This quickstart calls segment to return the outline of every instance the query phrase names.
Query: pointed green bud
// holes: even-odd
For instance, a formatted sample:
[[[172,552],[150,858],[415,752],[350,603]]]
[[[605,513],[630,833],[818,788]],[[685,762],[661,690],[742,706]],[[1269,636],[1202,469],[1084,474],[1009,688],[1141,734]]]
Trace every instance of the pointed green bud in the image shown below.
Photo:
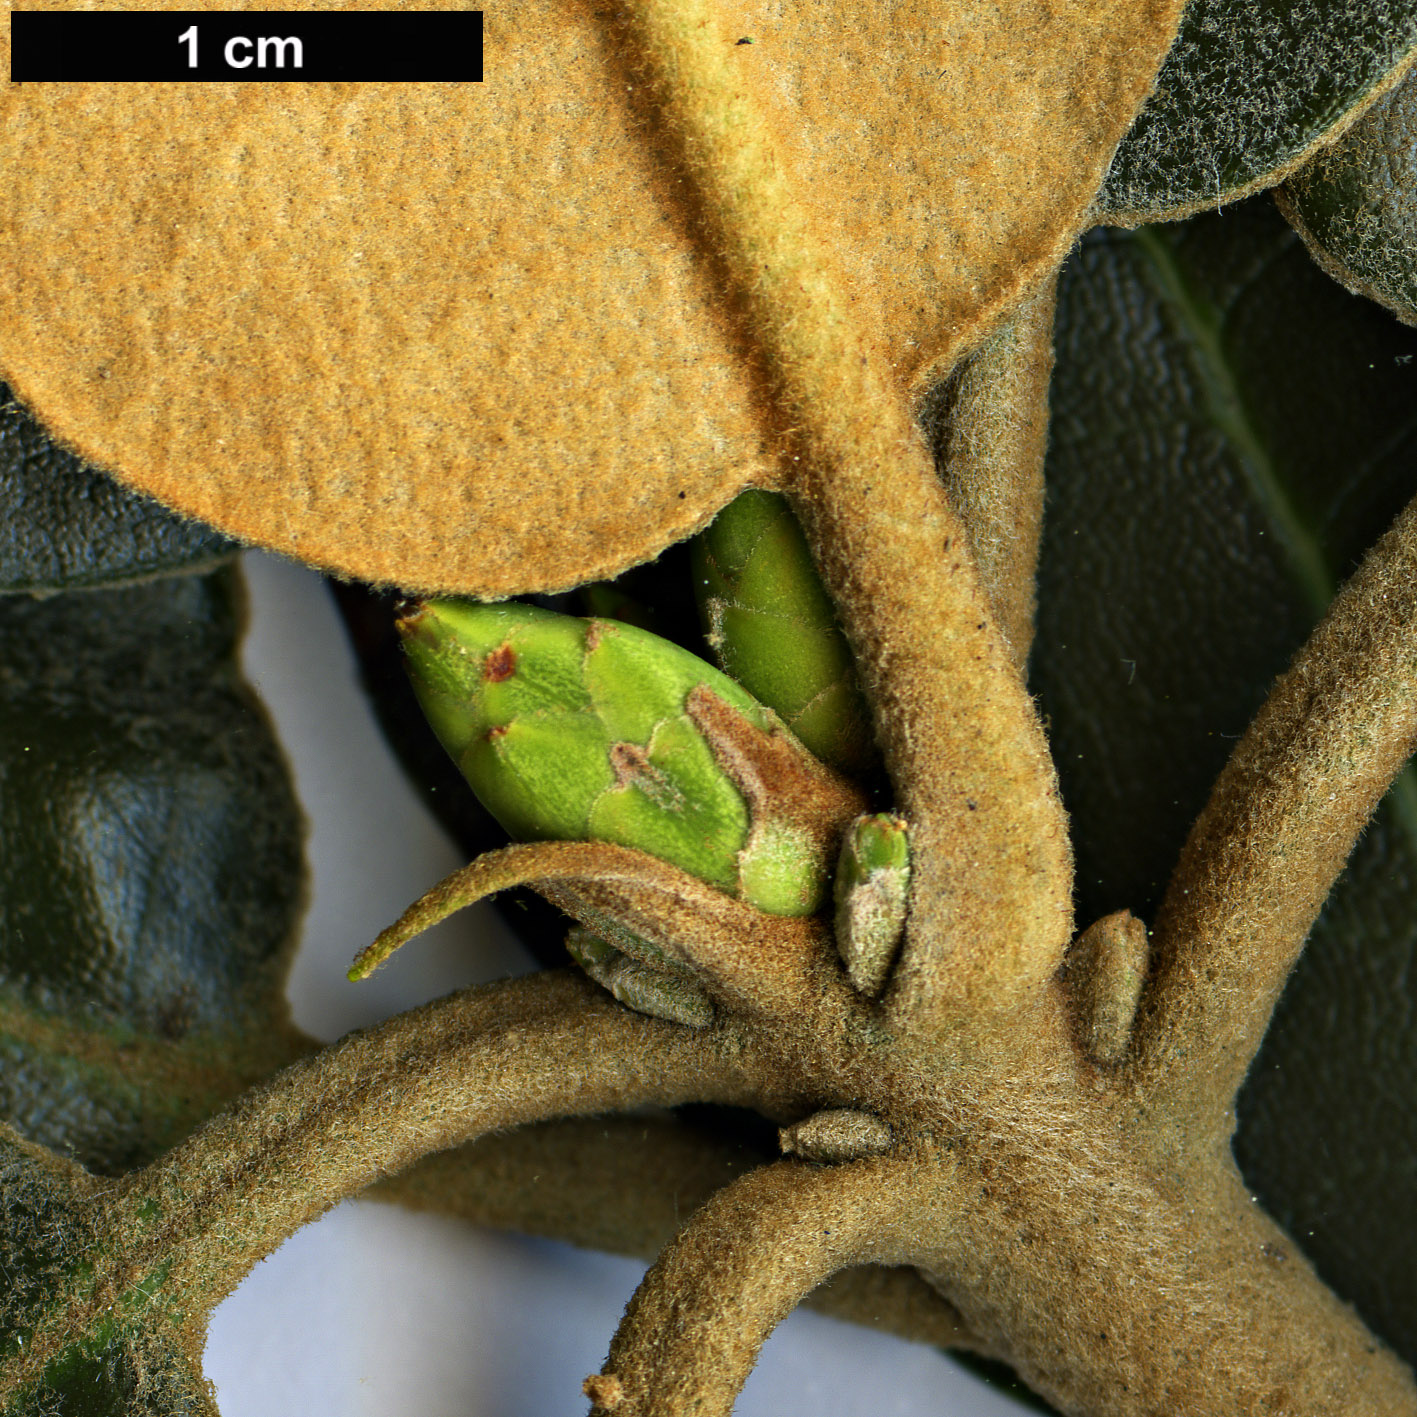
[[[820,759],[847,772],[860,772],[874,760],[870,715],[859,687],[851,652],[837,623],[831,601],[816,572],[803,532],[786,499],[775,493],[749,491],[739,495],[692,544],[695,590],[707,638],[722,668],[780,716],[797,737]]]
[[[641,849],[773,914],[805,914],[820,908],[825,892],[827,839],[844,817],[823,825],[800,810],[809,794],[755,791],[754,752],[766,752],[789,789],[801,778],[820,796],[825,772],[751,695],[698,657],[646,631],[613,621],[582,620],[523,605],[432,601],[400,620],[410,676],[426,716],[479,798],[517,840],[598,840]]]
[[[621,1003],[636,1012],[693,1027],[704,1027],[712,1022],[715,1009],[707,993],[688,971],[668,960],[653,945],[640,941],[647,958],[634,958],[581,928],[571,930],[566,941],[567,950],[590,978],[606,989]]]
[[[860,817],[849,826],[843,838],[834,886],[836,939],[839,950],[855,989],[870,997],[877,995],[884,984],[900,943],[906,918],[910,875],[910,853],[907,823],[887,813]]]

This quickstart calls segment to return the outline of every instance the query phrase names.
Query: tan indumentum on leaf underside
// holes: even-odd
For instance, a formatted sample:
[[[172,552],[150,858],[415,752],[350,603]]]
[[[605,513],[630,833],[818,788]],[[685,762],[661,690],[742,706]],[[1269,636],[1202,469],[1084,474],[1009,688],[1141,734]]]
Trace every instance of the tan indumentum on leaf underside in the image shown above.
[[[778,448],[737,312],[699,227],[692,189],[665,148],[617,7],[528,0],[487,18],[486,82],[479,85],[12,85],[0,98],[7,185],[0,207],[0,364],[21,399],[78,452],[173,506],[249,540],[367,579],[492,596],[572,584],[623,569],[695,529],[744,485],[776,483]],[[1177,0],[1089,0],[1058,9],[1035,1],[731,6],[719,0],[720,40],[811,220],[832,242],[858,332],[912,393],[974,342],[1065,250],[1169,43]]]

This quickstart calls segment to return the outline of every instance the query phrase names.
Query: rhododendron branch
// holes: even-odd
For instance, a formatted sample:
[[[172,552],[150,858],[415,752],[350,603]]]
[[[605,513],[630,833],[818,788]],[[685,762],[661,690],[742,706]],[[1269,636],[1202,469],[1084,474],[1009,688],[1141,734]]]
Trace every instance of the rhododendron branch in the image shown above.
[[[150,1237],[127,1255],[128,1281],[165,1261],[171,1265],[173,1291],[189,1296],[194,1310],[229,1291],[252,1264],[329,1207],[430,1152],[458,1144],[487,1131],[553,1117],[710,1098],[741,1105],[761,1099],[764,1080],[753,1076],[745,1041],[725,1025],[693,1030],[630,1013],[575,972],[554,970],[476,988],[402,1015],[282,1071],[154,1165],[125,1179],[114,1207],[117,1223],[156,1210],[162,1222],[127,1229]],[[117,1276],[114,1292],[123,1292],[125,1276]]]
[[[1048,422],[1048,389],[1052,370],[1056,277],[1051,277],[1019,306],[1012,319],[975,352],[944,387],[942,400],[932,394],[923,413],[939,458],[947,499],[966,529],[969,545],[996,620],[1020,671],[1024,671],[1033,639],[1037,567],[1043,518],[1044,468]]]
[[[887,1157],[824,1168],[784,1161],[750,1173],[724,1189],[696,1213],[648,1273],[628,1307],[602,1373],[586,1381],[597,1412],[623,1417],[666,1417],[693,1412],[698,1417],[726,1417],[772,1328],[821,1282],[840,1268],[869,1260],[903,1261],[911,1255],[917,1222],[908,1203],[919,1168],[913,1161]]]
[[[393,1201],[410,1208],[460,1216],[474,1224],[553,1238],[577,1245],[654,1260],[686,1218],[724,1186],[767,1159],[754,1149],[709,1135],[671,1115],[571,1118],[525,1126],[430,1156],[365,1192],[365,1198]],[[979,1350],[954,1306],[910,1268],[859,1265],[840,1272],[806,1298],[807,1305],[832,1316],[942,1348]]]
[[[1417,745],[1417,504],[1415,500],[1371,551],[1285,674],[1280,678],[1224,769],[1183,850],[1154,930],[1155,962],[1138,1017],[1133,1075],[1146,1094],[1149,1111],[1185,1131],[1200,1114],[1217,1123],[1229,1107],[1263,1035],[1273,1007],[1315,918],[1376,805]]]

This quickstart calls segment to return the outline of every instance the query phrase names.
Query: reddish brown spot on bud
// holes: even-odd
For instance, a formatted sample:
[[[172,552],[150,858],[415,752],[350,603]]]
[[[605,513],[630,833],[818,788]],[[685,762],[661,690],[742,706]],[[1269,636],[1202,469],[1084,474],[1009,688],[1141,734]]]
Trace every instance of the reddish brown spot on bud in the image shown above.
[[[490,741],[494,741],[507,733],[509,728],[505,725],[494,725],[486,732],[486,738]]]
[[[516,655],[509,643],[505,643],[489,654],[485,660],[483,672],[486,680],[492,683],[502,682],[513,676],[516,670]]]

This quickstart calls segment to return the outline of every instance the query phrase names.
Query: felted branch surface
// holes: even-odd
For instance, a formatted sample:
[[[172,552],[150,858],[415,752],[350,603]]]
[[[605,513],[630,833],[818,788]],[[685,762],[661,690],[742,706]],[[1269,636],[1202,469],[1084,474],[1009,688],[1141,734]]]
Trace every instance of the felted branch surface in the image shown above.
[[[1328,615],[1276,685],[1227,764],[1188,840],[1156,922],[1155,960],[1138,1018],[1135,1075],[1159,1111],[1182,1129],[1193,1116],[1234,1121],[1227,1110],[1254,1054],[1282,986],[1326,897],[1383,793],[1417,745],[1417,501],[1411,503],[1341,591]]]
[[[586,1247],[653,1260],[681,1224],[719,1189],[765,1159],[752,1149],[713,1138],[667,1116],[575,1118],[523,1127],[430,1157],[364,1193],[367,1198],[396,1202],[413,1209],[458,1215],[475,1224],[526,1232]],[[808,1305],[832,1316],[942,1348],[977,1348],[955,1309],[910,1269],[864,1266],[845,1269],[807,1298]]]
[[[494,596],[613,574],[694,529],[744,485],[776,479],[753,370],[713,261],[702,254],[691,188],[659,146],[657,119],[632,71],[617,12],[589,0],[531,0],[487,17],[485,84],[10,85],[0,97],[0,158],[10,176],[0,206],[0,365],[19,397],[77,451],[172,505],[242,537],[366,579]],[[1028,0],[732,7],[715,0],[718,37],[788,179],[841,260],[853,320],[907,389],[964,348],[1066,248],[1172,37],[1178,0],[1082,0],[1061,9]]]
[[[819,1168],[786,1161],[749,1173],[719,1193],[694,1216],[651,1269],[630,1302],[602,1373],[586,1381],[595,1413],[617,1412],[622,1417],[698,1413],[702,1417],[726,1417],[764,1342],[778,1322],[820,1282],[846,1265],[879,1257],[899,1260],[909,1247],[911,1188],[900,1185],[909,1164],[894,1158]]]

